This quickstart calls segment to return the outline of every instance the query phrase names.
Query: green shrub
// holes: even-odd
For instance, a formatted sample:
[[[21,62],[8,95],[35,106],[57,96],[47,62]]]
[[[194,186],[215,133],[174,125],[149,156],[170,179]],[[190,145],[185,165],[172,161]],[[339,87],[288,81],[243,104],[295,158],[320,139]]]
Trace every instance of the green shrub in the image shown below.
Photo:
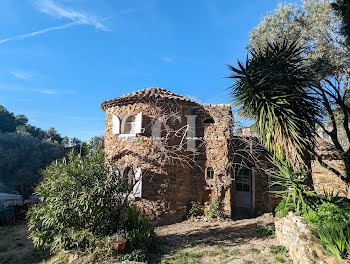
[[[325,251],[329,254],[335,257],[340,258],[350,258],[350,224],[341,224],[334,222],[323,225],[317,228],[317,233],[319,237],[323,244]]]
[[[306,222],[311,223],[313,230],[320,239],[326,252],[329,254],[338,258],[343,258],[350,257],[350,204],[333,193],[329,193],[322,197],[321,200],[320,205],[314,209],[306,207],[303,211],[303,216]]]
[[[256,231],[258,236],[261,237],[272,235],[274,235],[275,232],[274,231],[271,225],[265,225],[267,226],[262,226],[257,230]]]
[[[146,262],[147,264],[148,259],[148,255],[146,251],[141,249],[137,249],[123,255],[119,255],[119,260],[130,261],[142,262]]]
[[[287,253],[287,249],[283,246],[279,245],[280,246],[270,246],[270,252],[273,254],[283,253]]]
[[[85,156],[83,157],[71,151],[67,157],[53,163],[42,172],[43,179],[34,192],[42,199],[42,202],[32,207],[28,213],[28,224],[30,237],[36,247],[42,246],[47,247],[56,252],[62,249],[75,250],[87,252],[96,247],[97,241],[103,241],[120,229],[125,213],[126,202],[125,201],[125,187],[122,182],[116,178],[118,176],[106,170],[103,150],[102,145],[91,142]]]
[[[345,224],[350,223],[350,204],[341,200],[337,200],[335,201],[329,202],[329,198],[325,197],[321,203],[317,208],[313,209],[309,208],[305,208],[303,214],[304,219],[309,223],[313,224],[315,226],[321,226],[325,223],[329,223],[336,222],[341,224]]]
[[[208,217],[211,219],[215,218],[219,218],[222,217],[221,204],[220,200],[215,198],[216,199],[210,199],[208,210]]]
[[[134,249],[138,249],[149,245],[155,235],[153,228],[150,223],[148,218],[140,215],[140,210],[135,206],[131,206],[128,210],[126,221],[124,225],[125,238],[127,239],[127,248],[129,251]]]
[[[197,201],[191,201],[190,209],[189,210],[187,214],[187,218],[189,219],[199,216],[201,212],[200,203]]]

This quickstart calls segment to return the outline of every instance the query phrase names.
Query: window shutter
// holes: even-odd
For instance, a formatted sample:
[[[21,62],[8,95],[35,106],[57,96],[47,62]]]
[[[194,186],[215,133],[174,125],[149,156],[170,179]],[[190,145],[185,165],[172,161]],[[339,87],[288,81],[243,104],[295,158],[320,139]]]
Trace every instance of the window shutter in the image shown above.
[[[135,172],[135,183],[133,187],[133,196],[141,198],[142,186],[142,170],[141,168],[137,168]]]
[[[114,135],[119,134],[120,134],[120,119],[115,115],[113,115],[112,120],[112,132]]]
[[[142,112],[141,112],[137,114],[135,118],[135,133],[140,133],[144,132],[142,130]]]

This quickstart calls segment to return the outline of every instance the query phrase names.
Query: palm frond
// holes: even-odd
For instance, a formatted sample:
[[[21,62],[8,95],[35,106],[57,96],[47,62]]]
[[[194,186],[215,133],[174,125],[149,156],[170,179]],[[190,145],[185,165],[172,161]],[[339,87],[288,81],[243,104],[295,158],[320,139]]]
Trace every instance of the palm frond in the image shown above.
[[[278,157],[286,157],[292,161],[293,166],[298,167],[305,163],[305,153],[313,148],[314,141],[315,125],[319,115],[318,100],[307,93],[307,89],[313,86],[313,77],[310,70],[305,65],[302,56],[303,48],[299,46],[297,41],[290,42],[284,41],[285,42],[272,43],[264,50],[259,49],[250,51],[250,55],[245,62],[238,62],[238,68],[228,65],[232,73],[228,78],[234,79],[234,83],[230,88],[230,93],[233,99],[233,104],[240,109],[239,111],[252,118],[256,121],[257,131],[261,141],[269,151]]]

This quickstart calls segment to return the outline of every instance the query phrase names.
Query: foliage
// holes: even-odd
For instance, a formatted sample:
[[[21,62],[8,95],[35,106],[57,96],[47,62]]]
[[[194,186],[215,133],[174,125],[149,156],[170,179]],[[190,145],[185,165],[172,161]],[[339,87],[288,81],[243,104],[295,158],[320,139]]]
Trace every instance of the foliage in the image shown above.
[[[278,246],[272,246],[274,245],[270,246],[270,252],[273,254],[283,253],[287,253],[287,251],[286,247],[280,245]]]
[[[350,252],[350,204],[346,201],[335,196],[333,192],[323,196],[317,195],[314,191],[310,191],[308,186],[304,185],[305,176],[295,174],[288,162],[282,164],[274,162],[274,164],[278,169],[278,171],[272,171],[270,175],[274,180],[273,184],[282,187],[282,191],[273,191],[283,197],[283,199],[276,209],[276,211],[282,211],[283,217],[290,211],[295,211],[296,214],[301,214],[307,222],[311,224],[318,235],[327,253],[339,258],[348,256]]]
[[[20,125],[25,125],[23,124],[27,123],[28,119],[22,115],[15,116],[14,114],[9,112],[4,106],[0,105],[0,132],[4,132],[2,133],[9,132],[14,132],[16,131],[16,127]]]
[[[350,67],[350,51],[345,41],[342,30],[346,24],[344,18],[348,19],[349,9],[347,2],[340,0],[333,4],[337,12],[333,12],[332,5],[332,1],[326,0],[305,0],[300,7],[296,4],[279,4],[277,8],[273,12],[269,12],[261,21],[250,33],[250,47],[254,49],[263,49],[268,46],[271,41],[275,41],[282,43],[286,41],[293,42],[297,37],[304,50],[302,54],[304,68],[305,67],[312,70],[315,81],[315,85],[306,91],[308,96],[314,96],[317,100],[317,104],[320,108],[321,118],[317,118],[317,123],[321,128],[321,130],[329,136],[337,151],[345,164],[345,173],[323,161],[315,149],[313,153],[322,166],[330,170],[347,183],[350,184],[350,107],[349,102],[350,88],[349,84],[350,74],[348,70]],[[303,119],[305,115],[298,116]],[[272,77],[275,71],[271,72]]]
[[[125,238],[127,239],[127,250],[137,249],[141,248],[150,243],[152,239],[155,235],[153,228],[150,223],[148,218],[140,215],[140,210],[135,206],[131,206],[128,210],[126,218],[126,221],[124,225]]]
[[[201,212],[200,203],[197,201],[191,201],[191,207],[190,207],[188,212],[187,214],[187,218],[189,219],[199,216]]]
[[[338,0],[334,3],[332,3],[332,6],[333,8],[336,12],[342,19],[342,25],[341,27],[342,33],[346,38],[346,44],[349,45],[350,43],[350,4],[348,0]]]
[[[305,64],[312,67],[319,75],[324,76],[330,74],[336,74],[344,68],[348,68],[350,58],[345,55],[347,51],[343,44],[345,39],[341,34],[340,29],[342,18],[332,10],[331,1],[307,0],[299,6],[295,3],[279,3],[276,9],[267,13],[256,27],[251,30],[249,36],[250,39],[249,46],[256,49],[266,47],[271,40],[282,42],[286,39],[292,41],[297,38],[300,40],[300,44],[306,48],[304,53],[305,59]]]
[[[207,212],[209,219],[218,218],[222,217],[221,204],[220,200],[216,198],[214,199],[210,199],[209,205],[208,208],[208,212]]]
[[[83,251],[87,251],[95,246],[96,242],[102,240],[106,237],[116,233],[121,224],[125,206],[125,198],[123,194],[125,187],[122,182],[118,180],[114,174],[110,173],[105,170],[103,149],[101,145],[97,146],[94,142],[89,143],[90,151],[83,157],[71,151],[67,157],[53,163],[43,171],[43,179],[34,192],[41,197],[42,202],[32,207],[28,213],[28,222],[30,237],[37,248],[41,246],[48,247],[55,252],[63,249],[73,249]]]
[[[321,202],[315,209],[305,208],[303,214],[305,221],[311,224],[315,232],[319,237],[327,253],[338,258],[350,257],[350,204],[346,201],[333,196],[335,193],[331,193],[321,198]]]
[[[40,177],[39,170],[43,169],[54,160],[63,156],[66,154],[66,149],[56,143],[40,140],[29,135],[25,135],[16,133],[0,133],[0,169],[1,173],[0,177],[0,181],[11,187],[16,187],[17,191],[26,196],[31,192],[31,188],[38,183]]]
[[[282,189],[278,191],[270,191],[279,196],[283,197],[283,199],[276,209],[276,211],[282,211],[282,215],[284,216],[290,211],[294,211],[299,215],[305,206],[314,207],[317,202],[319,196],[305,183],[307,179],[308,172],[304,172],[296,173],[292,167],[290,162],[282,159],[279,162],[273,159],[270,159],[271,163],[277,168],[269,170],[269,175],[272,180],[271,186],[278,186]]]
[[[120,255],[119,254],[118,259],[126,261],[131,261],[147,263],[148,259],[148,255],[146,251],[141,249],[137,249],[135,250],[134,250],[129,253],[127,253],[123,255]]]
[[[29,124],[27,116],[21,115],[15,115],[0,104],[0,156],[2,157],[0,160],[0,181],[5,183],[10,189],[14,189],[26,197],[30,195],[34,186],[38,183],[40,176],[39,171],[43,169],[55,159],[63,157],[67,152],[66,148],[70,146],[76,149],[75,141],[70,142],[68,137],[62,137],[54,128],[50,128],[46,131]],[[80,141],[79,148],[81,143]]]
[[[345,224],[350,224],[350,204],[341,200],[336,202],[329,202],[326,197],[314,210],[309,208],[305,208],[303,214],[304,219],[309,223],[313,224],[313,226],[321,226],[325,223],[337,223],[347,225]]]
[[[340,223],[333,222],[331,223],[327,223],[323,226],[319,226],[317,229],[317,233],[319,237],[322,242],[326,252],[335,257],[340,258],[346,258],[350,259],[350,224],[345,225]]]
[[[267,226],[262,226],[257,230],[257,234],[259,237],[263,237],[271,235],[274,235],[275,233],[271,225],[265,225]]]
[[[238,62],[238,68],[228,66],[233,73],[228,78],[234,79],[235,83],[230,87],[234,105],[240,107],[239,112],[255,120],[258,134],[261,141],[267,149],[269,151],[279,158],[286,157],[292,161],[293,166],[297,167],[305,163],[305,153],[311,149],[313,144],[315,131],[315,125],[318,115],[318,110],[316,100],[312,95],[308,94],[306,90],[313,85],[312,73],[309,68],[304,66],[304,61],[301,55],[304,51],[296,41],[287,41],[270,43],[265,49],[251,49],[245,63]]]

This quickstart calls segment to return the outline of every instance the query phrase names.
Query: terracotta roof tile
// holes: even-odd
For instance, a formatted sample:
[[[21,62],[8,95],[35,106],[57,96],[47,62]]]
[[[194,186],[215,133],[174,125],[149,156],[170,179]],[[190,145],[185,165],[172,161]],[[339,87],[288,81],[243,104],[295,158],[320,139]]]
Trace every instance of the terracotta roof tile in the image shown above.
[[[109,100],[106,101],[101,104],[101,108],[104,110],[107,108],[117,105],[122,105],[127,104],[147,101],[154,100],[169,101],[173,100],[178,101],[189,102],[194,103],[194,102],[187,98],[174,93],[164,89],[156,87],[157,88],[150,88],[142,90],[141,90],[131,93]]]

